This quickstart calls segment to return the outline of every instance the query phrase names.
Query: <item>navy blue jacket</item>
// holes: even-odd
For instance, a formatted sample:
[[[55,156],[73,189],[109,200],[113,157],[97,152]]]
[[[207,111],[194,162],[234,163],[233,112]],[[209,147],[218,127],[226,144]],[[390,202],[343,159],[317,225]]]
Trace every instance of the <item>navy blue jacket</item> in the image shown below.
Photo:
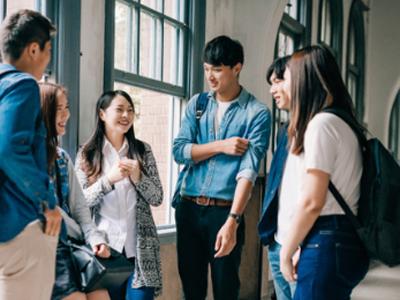
[[[19,234],[30,222],[41,218],[43,204],[54,209],[56,202],[54,191],[49,183],[49,177],[47,173],[46,130],[41,116],[39,88],[35,79],[27,73],[17,71],[12,65],[0,64],[0,73],[2,74],[0,82],[0,218],[1,222],[0,231],[0,243],[9,241]]]
[[[267,180],[262,213],[258,228],[259,233],[262,244],[269,245],[274,239],[274,235],[277,229],[278,206],[279,198],[279,190],[288,153],[287,144],[288,139],[287,132],[287,124],[280,127],[277,138],[277,147],[272,160],[269,174]]]

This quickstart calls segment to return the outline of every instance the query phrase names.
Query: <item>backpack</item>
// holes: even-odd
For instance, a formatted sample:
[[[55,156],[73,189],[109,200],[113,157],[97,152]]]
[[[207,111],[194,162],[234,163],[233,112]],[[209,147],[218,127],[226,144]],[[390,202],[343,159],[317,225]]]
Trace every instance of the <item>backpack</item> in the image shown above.
[[[208,94],[209,93],[205,92],[200,94],[196,100],[196,115],[195,113],[196,120],[196,132],[198,131],[199,127],[199,123],[200,119],[204,112],[207,106],[208,102]],[[180,201],[181,195],[180,195],[182,183],[184,178],[188,172],[190,167],[189,165],[185,165],[181,171],[180,172],[177,181],[174,193],[172,199],[172,207],[176,207],[177,203]]]
[[[370,257],[378,260],[389,266],[394,266],[400,264],[400,166],[390,153],[377,138],[372,138],[368,140],[365,136],[362,128],[345,112],[341,110],[333,108],[328,108],[323,111],[332,113],[339,117],[350,126],[358,138],[362,151],[363,169],[360,186],[360,195],[359,206],[357,216],[355,216],[332,182],[329,182],[329,189],[353,224]]]

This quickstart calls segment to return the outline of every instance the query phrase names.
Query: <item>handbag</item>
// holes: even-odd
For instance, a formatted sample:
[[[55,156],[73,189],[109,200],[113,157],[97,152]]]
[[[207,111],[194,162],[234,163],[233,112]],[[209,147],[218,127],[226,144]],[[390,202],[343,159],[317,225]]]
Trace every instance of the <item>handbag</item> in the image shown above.
[[[77,271],[79,279],[81,291],[85,293],[100,289],[107,289],[120,286],[123,284],[134,271],[134,263],[126,258],[124,255],[111,248],[110,247],[111,256],[108,258],[97,257],[93,252],[89,245],[79,245],[69,242],[71,251],[71,255],[73,263]]]

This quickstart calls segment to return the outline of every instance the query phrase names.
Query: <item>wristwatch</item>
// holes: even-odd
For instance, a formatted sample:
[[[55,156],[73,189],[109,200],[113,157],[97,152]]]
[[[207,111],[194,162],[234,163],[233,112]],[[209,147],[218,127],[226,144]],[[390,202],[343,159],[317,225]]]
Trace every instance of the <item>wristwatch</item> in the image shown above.
[[[243,216],[240,214],[233,213],[229,213],[229,217],[231,217],[235,220],[237,224],[240,224],[242,220]]]

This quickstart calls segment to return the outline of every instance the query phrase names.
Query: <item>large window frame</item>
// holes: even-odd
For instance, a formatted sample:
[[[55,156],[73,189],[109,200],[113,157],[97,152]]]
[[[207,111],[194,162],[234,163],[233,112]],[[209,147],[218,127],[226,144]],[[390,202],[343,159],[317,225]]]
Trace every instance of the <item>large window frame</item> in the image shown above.
[[[391,110],[389,124],[388,147],[395,158],[400,164],[400,89],[397,94]]]
[[[275,58],[292,54],[292,52],[311,43],[311,26],[312,4],[312,0],[289,0],[282,17],[275,43]],[[282,111],[277,108],[275,102],[272,100],[272,124],[271,147],[272,151],[275,151],[275,138],[279,127],[282,123],[288,121],[289,117],[288,112]],[[288,39],[293,41],[291,49],[287,49]],[[283,43],[284,49],[280,48]]]
[[[354,0],[351,7],[348,23],[347,48],[346,59],[347,70],[346,75],[346,83],[353,100],[357,117],[360,122],[363,122],[365,106],[364,101],[364,89],[365,67],[365,39],[364,20],[363,13],[367,8],[361,0]]]
[[[198,1],[180,0],[184,5],[180,10],[181,14],[174,18],[164,13],[164,0],[155,0],[158,7],[150,7],[144,4],[142,0],[106,0],[105,45],[104,80],[104,90],[113,89],[115,82],[133,87],[169,95],[174,98],[169,127],[172,128],[172,138],[176,135],[180,125],[181,115],[187,100],[195,93],[202,91],[203,87],[203,73],[201,53],[204,46],[205,28],[205,1]],[[161,61],[161,67],[153,73],[153,77],[145,76],[140,73],[140,34],[133,34],[140,31],[140,21],[141,13],[149,14],[159,21],[158,33],[161,40],[161,52],[152,53]],[[122,3],[130,8],[133,17],[128,19],[132,26],[133,33],[131,37],[136,39],[128,42],[133,49],[133,63],[124,69],[115,67],[115,13],[117,2]],[[163,77],[164,51],[163,47],[164,27],[166,23],[180,29],[179,46],[179,51],[183,51],[180,61],[179,73],[175,83],[165,82]],[[175,235],[175,227],[172,209],[168,203],[168,224],[158,226],[158,230],[162,237],[173,240]],[[169,201],[175,186],[179,167],[171,158],[168,173],[168,184],[165,201]]]
[[[340,69],[342,65],[342,48],[343,26],[343,5],[342,0],[319,0],[318,19],[318,38],[317,40],[319,44],[322,44],[331,50],[335,57],[337,61]],[[329,16],[328,24],[324,23],[326,22],[325,18]],[[325,35],[329,35],[328,36],[329,41],[326,41]],[[326,29],[326,26],[329,26],[329,29]]]

